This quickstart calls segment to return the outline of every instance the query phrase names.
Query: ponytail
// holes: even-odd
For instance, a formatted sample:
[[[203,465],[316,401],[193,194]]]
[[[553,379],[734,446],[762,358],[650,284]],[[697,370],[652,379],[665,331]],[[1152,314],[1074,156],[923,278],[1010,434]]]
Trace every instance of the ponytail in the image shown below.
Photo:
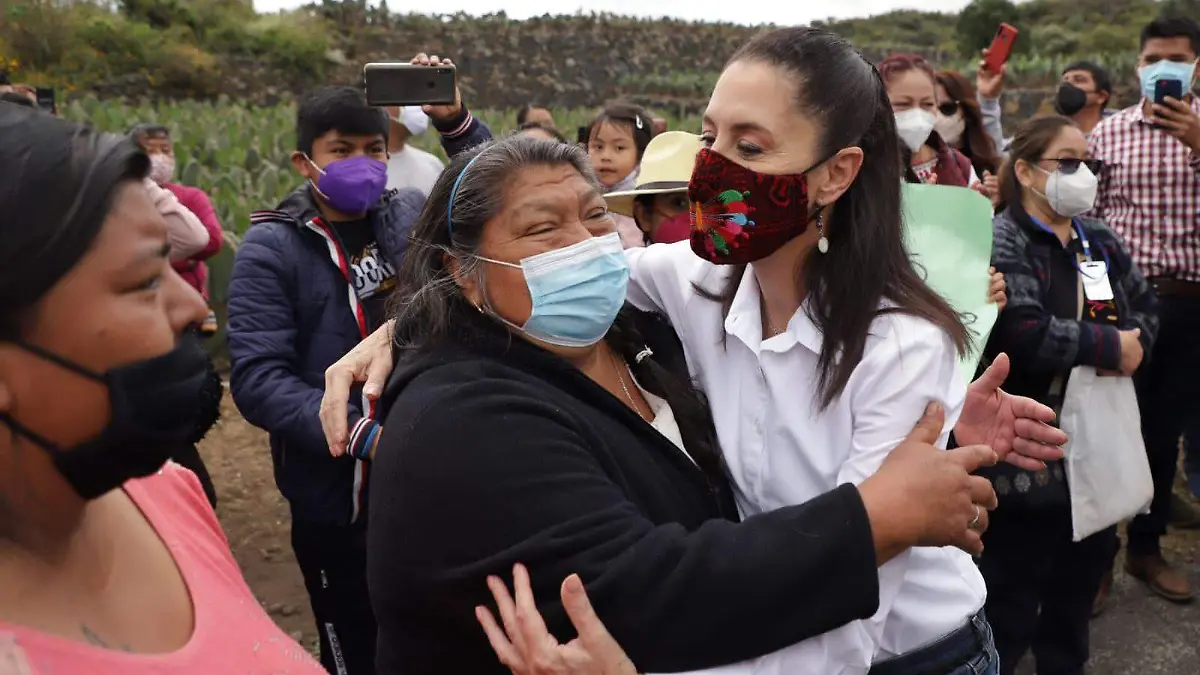
[[[708,478],[711,486],[722,485],[729,477],[721,454],[711,411],[706,398],[691,382],[672,374],[662,363],[664,357],[653,353],[637,328],[632,313],[621,311],[607,337],[608,343],[625,359],[638,383],[648,392],[665,400],[670,407],[677,421],[684,448]]]

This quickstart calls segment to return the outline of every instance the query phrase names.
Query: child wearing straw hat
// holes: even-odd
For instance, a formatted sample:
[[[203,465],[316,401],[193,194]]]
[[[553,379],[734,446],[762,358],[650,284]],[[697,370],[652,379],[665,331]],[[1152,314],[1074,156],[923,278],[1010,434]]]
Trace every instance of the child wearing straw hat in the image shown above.
[[[633,189],[608,193],[605,197],[611,212],[633,218],[641,232],[646,243],[670,243],[690,238],[690,230],[687,191],[696,155],[702,147],[701,137],[685,132],[672,131],[659,134],[650,141],[645,150]]]

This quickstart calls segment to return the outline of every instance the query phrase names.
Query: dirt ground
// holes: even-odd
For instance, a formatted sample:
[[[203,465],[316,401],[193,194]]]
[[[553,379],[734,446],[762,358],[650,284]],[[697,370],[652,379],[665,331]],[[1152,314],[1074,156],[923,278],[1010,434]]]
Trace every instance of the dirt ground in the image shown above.
[[[287,632],[315,652],[316,633],[303,584],[289,543],[290,529],[288,508],[274,484],[266,434],[244,422],[227,395],[221,420],[202,443],[201,452],[213,476],[219,496],[218,512],[236,557],[249,584],[273,619]],[[1200,603],[1173,605],[1157,598],[1120,570],[1108,611],[1093,623],[1090,675],[1194,675],[1200,671]],[[1172,533],[1163,543],[1168,555],[1191,572],[1194,587],[1200,588],[1200,531],[1185,531]],[[1032,675],[1033,669],[1028,657],[1018,672],[1022,675]]]
[[[290,516],[287,504],[275,486],[266,433],[248,424],[240,415],[227,393],[222,405],[222,418],[200,445],[200,451],[210,471],[218,493],[218,514],[237,560],[249,585],[274,620],[295,639],[315,651],[316,632],[303,582],[290,545]]]

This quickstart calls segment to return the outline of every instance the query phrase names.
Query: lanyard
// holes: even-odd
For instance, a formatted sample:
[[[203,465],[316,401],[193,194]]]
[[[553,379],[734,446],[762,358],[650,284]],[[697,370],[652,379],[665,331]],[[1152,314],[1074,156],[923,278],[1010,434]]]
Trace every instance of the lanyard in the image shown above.
[[[1084,232],[1077,219],[1072,218],[1072,225],[1074,232],[1081,243],[1084,257],[1091,262],[1090,244]],[[1029,218],[1041,229],[1047,233],[1057,238],[1058,236],[1051,228],[1039,219],[1031,214],[1029,214]]]
[[[1081,244],[1083,257],[1088,262],[1092,261],[1089,241],[1078,219],[1072,217],[1072,223],[1073,231]],[[1029,214],[1030,219],[1041,229],[1057,239],[1058,235],[1043,222],[1031,214]],[[1076,256],[1072,256],[1072,263],[1079,273],[1089,278],[1093,278],[1083,271]],[[1106,271],[1110,263],[1106,252],[1102,251],[1104,257],[1105,267]]]

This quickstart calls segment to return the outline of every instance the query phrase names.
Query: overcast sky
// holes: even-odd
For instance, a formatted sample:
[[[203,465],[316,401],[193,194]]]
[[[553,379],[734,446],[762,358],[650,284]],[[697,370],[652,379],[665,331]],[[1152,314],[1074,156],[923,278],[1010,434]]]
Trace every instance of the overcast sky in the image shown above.
[[[874,15],[897,9],[920,9],[926,11],[959,11],[969,0],[839,0],[828,2],[821,0],[792,0],[780,1],[764,0],[741,5],[752,9],[746,12],[738,12],[739,4],[728,0],[666,0],[658,2],[642,0],[436,0],[426,3],[415,3],[410,0],[392,0],[389,4],[393,11],[406,10],[417,5],[428,8],[427,12],[448,14],[464,11],[470,14],[482,14],[504,10],[512,18],[521,19],[544,14],[569,14],[579,10],[656,17],[664,15],[692,20],[723,21],[746,24],[773,23],[785,25],[806,23],[816,19],[858,17]],[[263,12],[294,8],[306,4],[306,0],[254,0],[256,10]]]

